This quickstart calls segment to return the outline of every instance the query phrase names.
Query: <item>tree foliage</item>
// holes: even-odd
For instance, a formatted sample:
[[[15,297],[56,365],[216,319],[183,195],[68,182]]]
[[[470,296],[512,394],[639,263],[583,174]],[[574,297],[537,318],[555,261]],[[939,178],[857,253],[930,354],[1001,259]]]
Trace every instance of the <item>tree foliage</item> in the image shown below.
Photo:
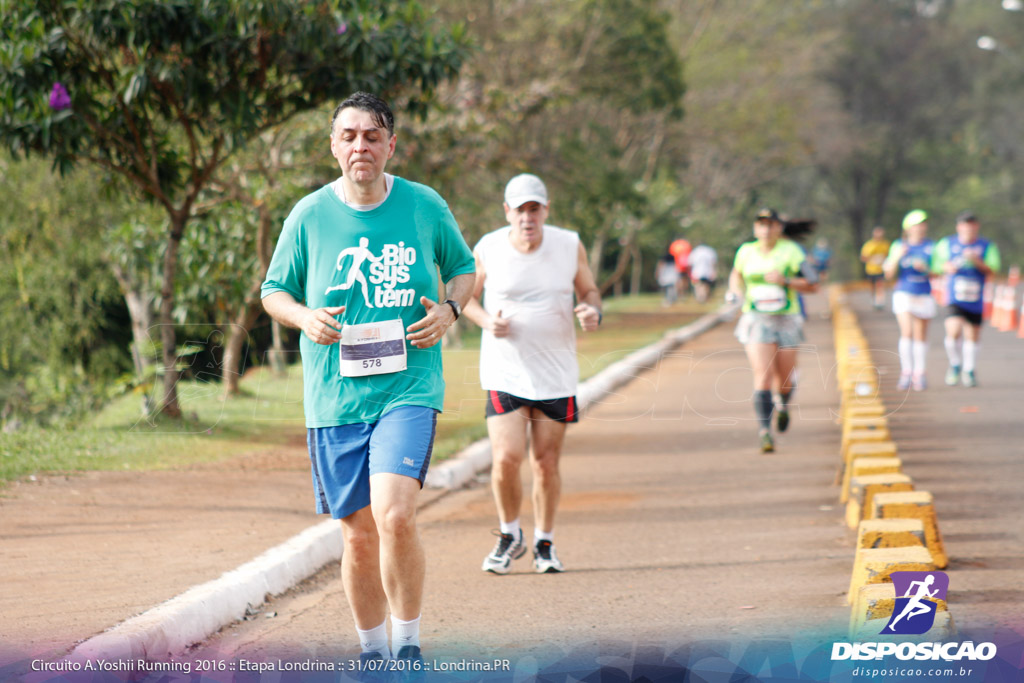
[[[177,361],[173,319],[178,249],[199,197],[225,160],[254,136],[303,112],[362,88],[388,96],[402,90],[426,93],[457,70],[463,54],[461,30],[440,30],[416,1],[339,0],[309,3],[296,0],[234,0],[210,3],[203,0],[107,0],[97,3],[74,0],[6,1],[0,49],[0,140],[16,155],[39,153],[49,156],[62,171],[86,162],[123,177],[140,193],[163,207],[168,218],[161,287],[160,317],[164,373],[163,409],[170,415],[180,415],[175,387]],[[423,107],[423,101],[412,96],[410,107]]]
[[[5,332],[0,335],[0,422],[71,418],[104,400],[101,380],[113,380],[130,367],[123,351],[128,339],[122,329],[123,311],[117,286],[106,264],[105,242],[95,237],[110,218],[116,200],[97,201],[102,182],[94,173],[77,173],[62,179],[50,172],[46,164],[36,161],[16,164],[0,155],[0,204],[5,208],[0,227],[0,324]]]

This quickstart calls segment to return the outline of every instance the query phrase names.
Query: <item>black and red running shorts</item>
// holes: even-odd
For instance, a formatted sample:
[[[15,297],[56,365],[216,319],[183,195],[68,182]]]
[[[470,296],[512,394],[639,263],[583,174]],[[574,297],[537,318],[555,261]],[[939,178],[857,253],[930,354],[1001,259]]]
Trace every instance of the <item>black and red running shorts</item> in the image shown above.
[[[534,400],[522,398],[503,392],[492,390],[488,390],[485,412],[487,418],[512,412],[523,406],[539,409],[545,416],[555,421],[569,423],[578,423],[578,408],[575,396],[545,400]]]

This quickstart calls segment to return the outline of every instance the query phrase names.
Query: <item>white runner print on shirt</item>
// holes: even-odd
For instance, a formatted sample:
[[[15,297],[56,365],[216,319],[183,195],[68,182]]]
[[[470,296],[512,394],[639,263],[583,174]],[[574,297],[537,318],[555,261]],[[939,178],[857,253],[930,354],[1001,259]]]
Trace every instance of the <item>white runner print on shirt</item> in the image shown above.
[[[397,285],[410,281],[410,266],[416,263],[417,255],[415,248],[405,246],[404,242],[384,244],[380,256],[375,256],[369,247],[369,238],[360,237],[359,246],[343,249],[338,255],[336,268],[339,272],[345,270],[343,263],[346,256],[351,256],[344,284],[328,287],[325,294],[335,291],[349,289],[358,281],[360,285],[366,308],[406,307],[414,304],[416,298],[414,289],[396,289]],[[363,273],[362,266],[369,261],[369,278]],[[372,298],[370,294],[370,285],[374,285]]]

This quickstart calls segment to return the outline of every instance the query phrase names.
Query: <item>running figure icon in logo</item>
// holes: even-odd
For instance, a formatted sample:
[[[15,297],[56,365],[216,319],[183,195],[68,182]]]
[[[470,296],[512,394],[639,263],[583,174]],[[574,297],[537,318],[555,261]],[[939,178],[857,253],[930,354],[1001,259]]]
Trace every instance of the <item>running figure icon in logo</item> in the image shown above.
[[[892,617],[881,633],[886,634],[918,635],[926,633],[933,625],[938,605],[937,600],[946,600],[949,578],[944,572],[903,571],[890,574],[896,589],[896,598]]]

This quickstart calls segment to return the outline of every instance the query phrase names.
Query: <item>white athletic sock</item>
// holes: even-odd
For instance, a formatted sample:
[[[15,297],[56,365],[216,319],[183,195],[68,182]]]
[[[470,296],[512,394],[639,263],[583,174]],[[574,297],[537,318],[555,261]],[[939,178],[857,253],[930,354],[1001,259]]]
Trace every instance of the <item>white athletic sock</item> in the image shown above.
[[[913,368],[913,355],[912,350],[913,346],[913,342],[911,338],[904,337],[900,337],[898,347],[898,353],[900,361],[902,374],[910,375]]]
[[[944,343],[950,365],[958,368],[962,366],[963,362],[959,344],[960,340],[957,338],[946,336],[944,339]],[[964,344],[966,347],[966,340]]]
[[[510,522],[499,522],[501,534],[511,534],[516,538],[518,538],[521,532],[519,519],[518,518]]]
[[[534,532],[534,543],[535,545],[541,541],[544,540],[551,542],[553,542],[553,530],[550,532],[545,532],[535,527]]]
[[[392,645],[393,651],[397,654],[403,646],[419,646],[420,642],[419,638],[420,632],[420,616],[411,621],[402,621],[393,615],[391,616],[392,628]]]
[[[972,372],[975,370],[977,355],[980,348],[980,343],[965,339],[963,342],[963,369],[967,372]]]
[[[926,363],[928,347],[927,342],[921,341],[913,341],[913,352],[914,374],[920,376],[925,374],[926,368]]]
[[[367,630],[357,629],[360,643],[363,652],[379,652],[381,656],[387,659],[391,659],[391,654],[388,648],[387,620],[374,628]]]

